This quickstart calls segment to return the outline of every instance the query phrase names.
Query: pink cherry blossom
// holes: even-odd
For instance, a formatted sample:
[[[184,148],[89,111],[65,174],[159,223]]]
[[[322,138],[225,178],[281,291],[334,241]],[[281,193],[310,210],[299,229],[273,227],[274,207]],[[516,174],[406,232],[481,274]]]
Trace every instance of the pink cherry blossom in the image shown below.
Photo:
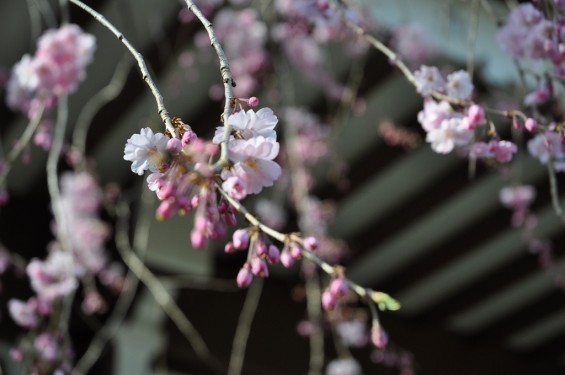
[[[244,111],[239,111],[229,116],[228,120],[228,124],[232,126],[232,131],[236,131],[239,137],[246,140],[259,136],[276,139],[276,133],[274,129],[279,121],[277,117],[270,108],[265,107],[256,112],[251,109],[246,112]],[[217,127],[213,142],[219,144],[223,138],[224,127]]]
[[[438,153],[443,154],[450,153],[456,146],[464,146],[468,144],[472,137],[472,132],[466,129],[464,125],[460,119],[453,118],[442,122],[439,128],[429,131],[425,140],[430,143],[433,150]]]
[[[463,70],[459,70],[447,76],[447,82],[446,87],[447,95],[451,98],[464,101],[470,99],[474,89],[469,73]]]
[[[422,96],[426,96],[430,95],[433,91],[440,92],[444,92],[446,82],[439,71],[437,67],[431,66],[422,65],[415,73],[414,71],[414,76],[418,84],[417,90]]]
[[[25,328],[32,328],[36,327],[38,323],[38,319],[37,314],[33,305],[28,302],[26,302],[16,299],[10,299],[8,302],[8,309],[11,316],[14,321],[19,325]]]
[[[132,162],[131,168],[132,172],[142,175],[146,169],[152,172],[157,172],[161,164],[165,159],[165,153],[169,139],[168,137],[161,133],[153,133],[152,129],[148,127],[141,129],[140,134],[135,134],[129,139],[127,141],[124,151],[124,159]]]
[[[74,274],[74,262],[71,254],[59,250],[55,250],[50,253],[44,262],[36,258],[31,260],[26,269],[31,282],[32,287],[37,294],[39,298],[50,302],[63,297],[75,290],[78,284]]]
[[[272,186],[282,172],[280,166],[272,160],[278,155],[279,149],[279,144],[271,138],[264,138],[262,135],[248,140],[238,139],[234,140],[229,143],[229,159],[235,162],[231,172],[243,180],[249,194],[257,194],[265,187]]]

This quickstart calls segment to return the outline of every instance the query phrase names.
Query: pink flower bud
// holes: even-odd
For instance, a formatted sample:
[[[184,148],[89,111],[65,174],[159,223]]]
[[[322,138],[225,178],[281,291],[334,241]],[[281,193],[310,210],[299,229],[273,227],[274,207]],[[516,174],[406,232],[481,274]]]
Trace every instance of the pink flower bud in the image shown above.
[[[208,241],[206,237],[202,232],[195,230],[194,229],[191,233],[191,240],[192,246],[196,249],[200,249],[204,248],[207,244]]]
[[[380,325],[374,325],[371,330],[371,341],[375,347],[380,348],[378,349],[383,349],[387,346],[388,342],[388,336],[384,330],[382,329]]]
[[[232,253],[236,251],[237,250],[232,242],[227,242],[224,248],[224,252],[227,253]]]
[[[237,223],[237,218],[235,214],[231,212],[227,212],[223,217],[224,217],[224,222],[229,226],[235,226]]]
[[[259,99],[256,97],[250,97],[248,100],[248,105],[251,107],[256,107],[259,103]]]
[[[249,243],[249,231],[246,229],[239,229],[235,231],[234,232],[232,238],[233,240],[233,244],[235,249],[244,249],[248,247]]]
[[[267,257],[268,249],[268,248],[265,242],[261,241],[258,241],[256,247],[256,254],[259,258],[264,259]]]
[[[469,107],[465,123],[467,130],[471,130],[475,129],[476,125],[484,124],[485,120],[485,114],[483,108],[478,105],[474,104]]]
[[[247,262],[240,270],[237,276],[236,281],[239,287],[242,288],[246,288],[249,286],[253,279],[253,275],[250,270],[250,266]]]
[[[166,147],[169,152],[176,154],[180,152],[183,146],[182,142],[180,139],[176,138],[171,138],[167,143]]]
[[[275,264],[279,262],[281,257],[280,250],[275,246],[271,244],[268,248],[267,259],[270,264]]]
[[[293,258],[297,260],[302,258],[302,251],[298,246],[294,245],[292,245],[290,249],[290,253]]]
[[[323,292],[321,302],[322,300],[322,305],[325,310],[331,311],[331,310],[335,309],[337,302],[337,298],[327,289]]]
[[[280,257],[280,261],[283,265],[283,266],[288,268],[294,265],[295,261],[295,259],[291,254],[290,250],[287,248],[285,248],[282,252]]]
[[[189,130],[190,131],[187,131],[183,134],[181,142],[183,146],[185,146],[191,143],[195,140],[197,139],[197,137],[195,133],[193,131]]]
[[[349,291],[349,287],[346,281],[343,277],[338,277],[334,279],[333,279],[331,283],[330,284],[329,289],[332,294],[337,297],[342,297],[346,295]]]
[[[268,277],[269,273],[268,268],[266,264],[262,259],[258,258],[253,258],[251,262],[251,272],[255,275],[263,277]]]
[[[313,237],[308,237],[304,239],[304,247],[309,250],[312,251],[317,250],[319,246],[319,243],[317,239]]]
[[[536,120],[532,118],[527,118],[524,125],[527,131],[532,132],[532,133],[536,131],[538,126]]]
[[[156,218],[159,220],[164,220],[169,218],[175,213],[176,209],[176,205],[174,200],[172,199],[168,199],[166,200],[161,202],[157,209],[156,210]]]

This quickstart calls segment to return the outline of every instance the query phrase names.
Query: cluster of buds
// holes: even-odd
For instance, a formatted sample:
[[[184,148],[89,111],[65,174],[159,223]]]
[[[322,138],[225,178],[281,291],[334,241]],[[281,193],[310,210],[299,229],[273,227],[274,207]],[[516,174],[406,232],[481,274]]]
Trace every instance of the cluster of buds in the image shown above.
[[[324,309],[330,311],[335,309],[340,299],[344,298],[349,292],[349,285],[343,274],[343,270],[338,269],[336,273],[330,282],[328,286],[324,291],[322,295],[322,305]]]

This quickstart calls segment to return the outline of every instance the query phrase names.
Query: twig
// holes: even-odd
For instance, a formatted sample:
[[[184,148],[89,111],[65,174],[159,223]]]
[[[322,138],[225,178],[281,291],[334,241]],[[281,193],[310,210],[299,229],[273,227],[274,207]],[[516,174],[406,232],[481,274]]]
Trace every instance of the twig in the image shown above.
[[[11,168],[14,161],[18,158],[21,153],[29,143],[41,120],[43,114],[44,106],[43,102],[41,102],[37,110],[24,131],[21,137],[16,142],[14,146],[10,151],[2,162],[2,167],[0,170],[0,186],[3,186],[6,178]]]
[[[62,24],[66,24],[70,22],[70,15],[68,3],[68,0],[59,0],[59,11],[61,15],[61,22]]]
[[[311,324],[315,324],[313,331],[309,336],[310,350],[309,368],[308,375],[321,375],[324,363],[324,336],[321,324],[322,313],[320,301],[321,301],[321,292],[319,276],[317,272],[314,272],[306,278],[306,293],[308,318]]]
[[[96,113],[107,103],[117,97],[122,90],[126,82],[131,62],[127,55],[124,55],[118,64],[110,83],[93,96],[86,104],[79,115],[73,131],[72,142],[73,148],[81,154],[83,167],[84,165],[84,157],[86,149],[86,141],[89,128]]]
[[[142,75],[142,78],[149,87],[156,101],[158,112],[167,129],[171,134],[172,136],[176,136],[176,131],[172,124],[170,115],[164,104],[163,97],[154,82],[147,68],[144,58],[131,44],[119,30],[115,27],[103,16],[79,0],[68,0],[72,3],[76,5],[88,13],[111,32],[125,45],[137,62]]]
[[[553,208],[556,214],[565,226],[565,215],[562,209],[559,201],[559,197],[557,181],[552,163],[551,159],[547,163],[547,167],[548,171],[550,186],[550,191],[552,202]]]
[[[36,6],[40,11],[47,26],[47,27],[52,28],[56,28],[57,26],[57,21],[54,13],[52,8],[49,5],[50,2],[41,0],[32,0]]]
[[[245,356],[245,352],[251,327],[258,305],[263,287],[264,282],[263,278],[257,278],[248,289],[244,304],[238,320],[237,328],[234,337],[228,370],[228,375],[240,375],[242,370]]]
[[[101,329],[97,331],[96,335],[92,340],[88,348],[72,371],[73,375],[82,375],[87,373],[99,357],[107,342],[111,340],[117,333],[126,315],[127,311],[133,300],[139,280],[135,275],[133,271],[129,270],[126,279],[127,289],[122,292],[113,310],[111,315]],[[151,215],[140,215],[135,227],[133,237],[135,248],[141,257],[143,257],[147,248],[149,227],[151,223]],[[154,197],[149,189],[144,189],[142,194],[141,201],[142,207],[140,212],[148,211]],[[124,205],[127,209],[119,213],[124,214],[123,218],[119,217],[119,220],[124,220],[125,223],[129,222],[130,213],[128,207]],[[124,230],[128,230],[127,224],[117,229]],[[128,236],[126,231],[123,236]]]
[[[232,100],[234,99],[233,88],[236,85],[233,79],[227,58],[223,49],[217,38],[211,22],[206,18],[192,0],[185,0],[189,11],[190,11],[200,20],[207,32],[212,46],[215,50],[220,62],[220,72],[222,77],[224,88],[225,103],[222,118],[224,129],[223,137],[221,143],[221,150],[220,159],[215,163],[214,167],[216,170],[220,170],[229,163],[228,158],[228,144],[231,133],[231,127],[228,122],[228,119],[231,113],[232,107]]]
[[[472,81],[474,71],[474,62],[476,45],[476,41],[479,22],[481,6],[481,0],[473,0],[473,7],[474,7],[469,28],[468,38],[467,59],[467,70]]]
[[[155,300],[184,336],[189,342],[197,355],[218,373],[223,373],[224,370],[219,361],[213,357],[209,349],[203,339],[160,281],[145,265],[139,257],[132,250],[127,234],[127,224],[123,219],[118,222],[118,230],[116,234],[116,240],[118,251],[120,255],[130,270],[132,270],[139,279],[148,289]],[[123,218],[125,216],[124,211],[128,208],[122,203],[117,208],[118,215]]]
[[[50,149],[46,166],[48,190],[50,196],[53,213],[57,224],[58,230],[57,236],[62,250],[70,253],[72,250],[69,241],[69,237],[67,231],[64,214],[62,210],[60,198],[59,182],[57,168],[63,147],[68,117],[68,98],[65,94],[58,98],[58,104],[57,119],[55,127],[53,142]]]
[[[159,277],[159,280],[164,284],[169,285],[173,288],[181,288],[200,289],[221,292],[236,292],[242,290],[233,283],[233,280],[217,279],[209,279],[207,278],[200,280],[195,275],[178,275],[176,276],[171,276]]]
[[[237,211],[244,216],[244,217],[251,225],[256,227],[264,233],[282,243],[284,243],[289,237],[294,241],[300,244],[304,241],[296,234],[287,235],[277,231],[261,222],[253,215],[239,202],[231,197],[223,190],[219,184],[216,184],[216,187],[220,193],[233,207]],[[313,252],[303,247],[302,252],[303,256],[313,262],[325,272],[330,275],[334,275],[337,270],[335,267],[323,260]],[[371,289],[363,287],[349,279],[345,278],[350,288],[361,297],[364,298],[372,299],[372,296],[375,291]]]
[[[36,41],[40,34],[41,30],[41,13],[37,6],[38,5],[32,1],[34,0],[26,0],[30,21],[30,50],[33,50],[36,43]]]

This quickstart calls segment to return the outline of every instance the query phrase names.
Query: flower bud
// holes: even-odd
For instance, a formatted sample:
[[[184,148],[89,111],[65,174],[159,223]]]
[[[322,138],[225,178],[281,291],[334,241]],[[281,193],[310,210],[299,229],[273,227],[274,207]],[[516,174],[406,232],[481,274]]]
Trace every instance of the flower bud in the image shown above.
[[[337,304],[337,298],[327,289],[323,292],[321,302],[322,300],[322,305],[324,309],[329,311],[334,310]]]
[[[234,247],[237,249],[244,249],[248,247],[249,243],[249,231],[246,229],[239,229],[235,231],[234,232],[232,238]]]
[[[333,279],[330,284],[329,289],[332,294],[337,297],[342,297],[346,295],[349,291],[349,287],[346,281],[343,277],[338,277],[334,279]]]
[[[253,275],[250,270],[250,266],[247,262],[240,270],[237,276],[236,281],[239,287],[242,288],[247,288],[251,283],[253,279]]]
[[[304,247],[309,250],[312,251],[314,251],[318,249],[319,245],[319,243],[317,239],[313,237],[306,237],[304,240]]]

